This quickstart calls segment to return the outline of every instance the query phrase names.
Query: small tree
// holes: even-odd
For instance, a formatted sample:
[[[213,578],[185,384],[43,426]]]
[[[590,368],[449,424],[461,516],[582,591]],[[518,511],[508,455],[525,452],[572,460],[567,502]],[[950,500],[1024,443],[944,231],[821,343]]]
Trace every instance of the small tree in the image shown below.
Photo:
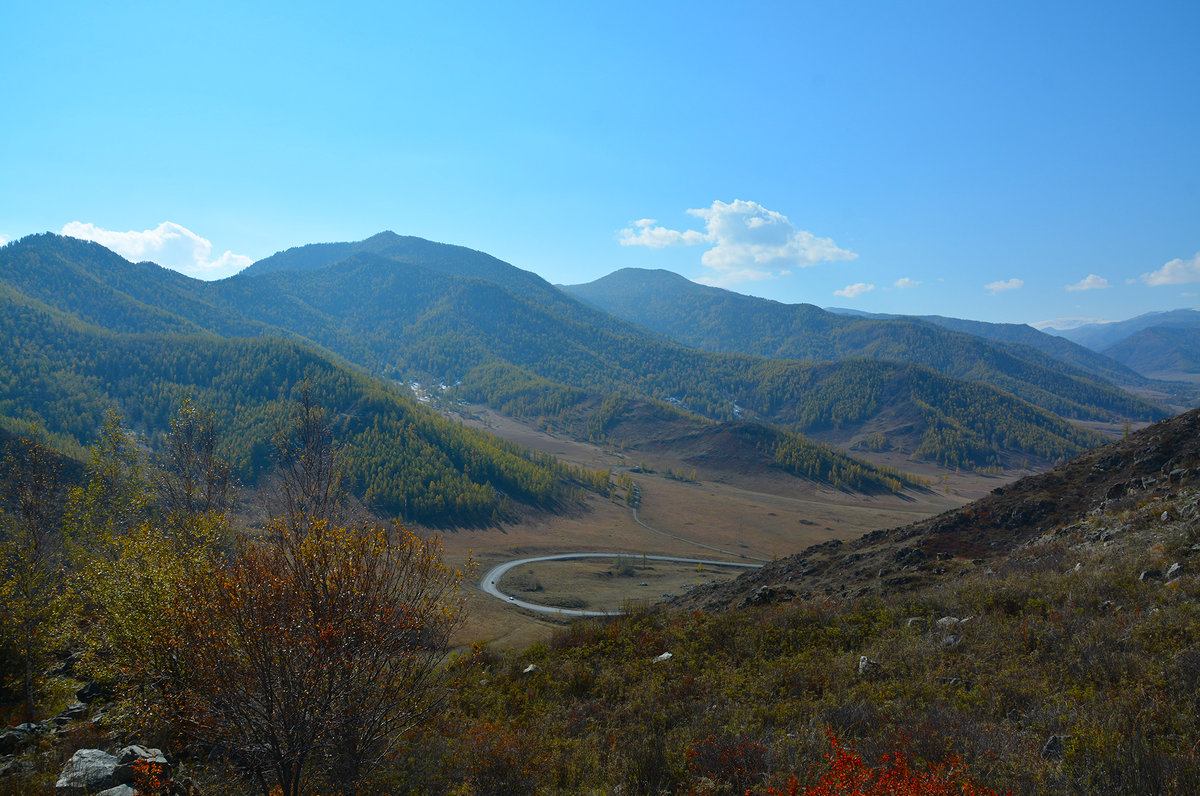
[[[158,467],[147,476],[134,441],[121,429],[118,416],[110,414],[88,466],[88,484],[72,492],[73,582],[86,657],[84,665],[92,676],[112,681],[123,694],[122,711],[143,730],[170,730],[179,707],[177,689],[171,677],[171,615],[181,583],[191,572],[210,572],[219,557],[229,529],[225,514],[229,493],[229,466],[217,455],[218,437],[213,416],[186,398],[171,424]],[[164,509],[151,520],[152,503]]]
[[[86,485],[71,490],[68,502],[67,525],[69,536],[78,553],[106,546],[114,539],[148,520],[151,493],[142,458],[133,438],[122,427],[120,414],[113,410],[107,413],[101,434],[90,450],[90,458],[85,472]]]
[[[268,512],[272,520],[285,526],[292,535],[302,536],[309,524],[319,521],[332,522],[338,519],[344,504],[342,485],[343,475],[339,455],[325,411],[314,402],[310,385],[306,382],[300,387],[300,397],[292,412],[291,424],[274,434],[272,459],[276,470],[276,482],[268,497]]]
[[[268,539],[246,542],[232,559],[210,575],[194,572],[181,591],[178,609],[174,676],[186,689],[191,731],[202,739],[237,751],[254,773],[265,794],[274,783],[285,796],[299,794],[310,764],[318,758],[349,788],[387,749],[401,733],[421,721],[438,702],[441,692],[438,666],[462,609],[457,590],[461,574],[443,564],[439,542],[422,540],[410,532],[371,526],[334,527],[318,519],[299,537],[276,522]]]
[[[218,453],[219,438],[213,413],[198,406],[190,397],[186,397],[171,422],[171,429],[167,437],[161,465],[156,473],[155,485],[168,516],[173,524],[184,523],[207,514],[221,514],[227,509],[232,493],[230,466]]]

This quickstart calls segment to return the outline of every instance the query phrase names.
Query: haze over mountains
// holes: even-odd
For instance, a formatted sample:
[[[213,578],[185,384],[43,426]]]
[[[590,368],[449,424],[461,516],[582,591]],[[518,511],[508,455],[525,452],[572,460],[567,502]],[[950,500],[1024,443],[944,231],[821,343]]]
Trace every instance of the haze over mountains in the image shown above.
[[[1049,329],[1052,333],[1100,352],[1148,376],[1161,379],[1175,379],[1195,382],[1200,371],[1200,309],[1180,309],[1171,311],[1148,313],[1123,321],[1099,324],[1088,324],[1065,330]]]
[[[806,305],[784,305],[696,285],[666,272],[622,271],[591,284],[564,289],[484,253],[386,232],[356,243],[314,244],[277,253],[220,282],[200,282],[149,263],[131,263],[95,244],[53,235],[30,236],[0,249],[0,299],[6,357],[0,411],[9,424],[34,414],[68,446],[88,443],[105,406],[115,406],[150,431],[163,429],[172,402],[189,389],[214,406],[244,444],[235,461],[247,476],[263,467],[267,430],[289,396],[286,388],[313,372],[362,463],[355,474],[361,494],[394,514],[430,521],[440,516],[479,522],[500,518],[511,500],[545,507],[563,498],[556,466],[481,434],[468,433],[417,404],[406,386],[415,379],[447,407],[463,400],[558,426],[582,438],[603,440],[633,417],[675,418],[704,435],[754,422],[759,431],[721,436],[755,450],[766,466],[852,488],[901,488],[896,478],[800,437],[798,433],[866,452],[888,451],[949,467],[988,468],[1063,460],[1099,443],[1102,437],[1072,421],[1139,422],[1164,418],[1169,410],[1121,388],[1146,386],[1147,380],[1117,362],[1034,330],[962,321],[847,317]]]

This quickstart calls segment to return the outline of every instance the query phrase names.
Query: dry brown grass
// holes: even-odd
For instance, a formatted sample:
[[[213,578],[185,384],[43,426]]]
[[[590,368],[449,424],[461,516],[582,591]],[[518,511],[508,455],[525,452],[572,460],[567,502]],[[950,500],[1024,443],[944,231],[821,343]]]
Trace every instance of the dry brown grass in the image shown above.
[[[549,452],[570,464],[619,472],[643,463],[656,472],[633,474],[642,496],[638,516],[653,531],[636,522],[625,503],[590,496],[582,509],[556,515],[539,514],[503,528],[452,532],[443,535],[449,561],[460,565],[470,556],[478,564],[477,575],[494,565],[515,558],[567,552],[629,552],[704,558],[771,558],[785,556],[830,539],[851,539],[871,530],[902,525],[953,508],[1003,483],[1007,479],[969,474],[947,474],[948,493],[940,482],[931,491],[900,496],[851,494],[797,479],[775,471],[700,471],[698,484],[667,479],[666,470],[690,472],[692,466],[667,451],[650,456],[572,440],[478,408],[467,421],[532,449]],[[501,647],[521,647],[548,638],[561,623],[514,609],[479,591],[472,582],[468,589],[468,623],[459,636],[465,642],[485,640]],[[583,599],[605,606],[619,605],[622,598],[677,594],[682,585],[633,588],[633,594],[590,594]],[[536,575],[544,581],[572,568],[563,564],[540,566]],[[940,472],[922,465],[921,475],[936,478]],[[904,460],[885,462],[903,468]],[[701,546],[718,547],[724,554]]]

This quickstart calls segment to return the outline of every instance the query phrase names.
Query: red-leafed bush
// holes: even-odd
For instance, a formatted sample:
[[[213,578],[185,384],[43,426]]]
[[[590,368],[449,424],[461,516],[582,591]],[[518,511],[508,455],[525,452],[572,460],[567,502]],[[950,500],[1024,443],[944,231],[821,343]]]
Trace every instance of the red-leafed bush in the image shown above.
[[[905,755],[898,752],[883,756],[878,767],[871,767],[854,750],[843,745],[836,737],[831,735],[831,752],[827,755],[828,768],[815,784],[803,788],[793,776],[784,789],[768,788],[770,796],[999,796],[997,792],[972,782],[958,766],[958,761],[952,758],[945,763],[922,770],[913,769]]]

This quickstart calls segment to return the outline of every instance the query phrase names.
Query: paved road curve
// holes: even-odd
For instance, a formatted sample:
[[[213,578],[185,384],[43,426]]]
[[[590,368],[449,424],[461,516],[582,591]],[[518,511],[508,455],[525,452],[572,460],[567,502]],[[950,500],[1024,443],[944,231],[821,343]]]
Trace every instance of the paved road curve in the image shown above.
[[[658,561],[728,567],[759,568],[761,564],[665,556],[649,555],[634,553],[606,552],[608,553],[567,553],[518,559],[502,563],[488,570],[480,581],[480,588],[486,593],[504,601],[510,605],[541,613],[565,617],[609,616],[620,615],[619,611],[595,611],[560,608],[532,603],[518,599],[499,590],[499,582],[508,571],[519,566],[536,562],[573,560],[593,558],[610,558],[624,557],[633,560],[642,559]]]

